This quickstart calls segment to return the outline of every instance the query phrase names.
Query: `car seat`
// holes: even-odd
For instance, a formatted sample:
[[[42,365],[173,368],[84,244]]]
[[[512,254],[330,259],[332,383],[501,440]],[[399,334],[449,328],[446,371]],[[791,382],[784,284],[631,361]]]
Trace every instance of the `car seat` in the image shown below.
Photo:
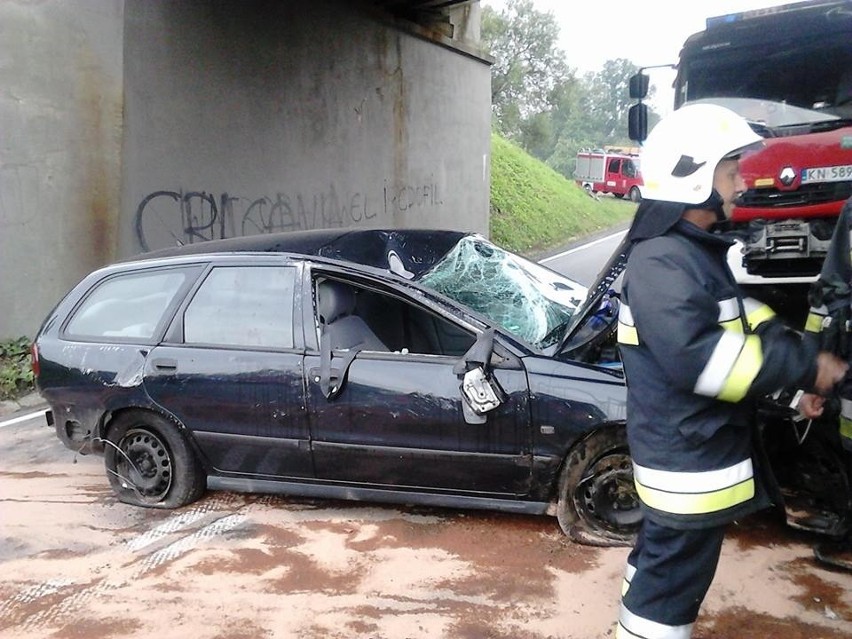
[[[389,350],[378,338],[363,319],[355,314],[356,300],[356,295],[353,287],[341,282],[330,280],[324,280],[317,287],[320,322],[323,327],[323,339],[330,339],[331,349],[349,349],[383,351]]]

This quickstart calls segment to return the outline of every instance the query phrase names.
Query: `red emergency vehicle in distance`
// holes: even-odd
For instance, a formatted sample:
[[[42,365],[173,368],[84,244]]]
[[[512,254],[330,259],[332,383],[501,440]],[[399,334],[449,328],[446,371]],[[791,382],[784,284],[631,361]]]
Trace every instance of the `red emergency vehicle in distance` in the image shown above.
[[[639,167],[638,154],[612,149],[597,150],[582,150],[577,154],[574,175],[576,183],[591,193],[610,193],[619,198],[629,197],[630,201],[637,202],[642,198],[640,188],[643,184]]]

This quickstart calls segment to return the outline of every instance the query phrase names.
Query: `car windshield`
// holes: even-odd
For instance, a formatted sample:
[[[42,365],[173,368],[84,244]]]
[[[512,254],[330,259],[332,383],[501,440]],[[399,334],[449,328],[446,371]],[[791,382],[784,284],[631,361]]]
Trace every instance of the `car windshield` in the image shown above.
[[[808,109],[776,101],[750,98],[724,97],[714,97],[689,102],[690,104],[701,103],[708,103],[726,107],[751,122],[773,128],[803,125],[840,120],[841,118],[827,111]]]
[[[481,314],[513,335],[538,348],[544,348],[558,342],[568,321],[588,294],[585,287],[546,268],[496,246],[480,236],[472,235],[463,238],[434,266],[416,279],[419,283],[452,299]]]

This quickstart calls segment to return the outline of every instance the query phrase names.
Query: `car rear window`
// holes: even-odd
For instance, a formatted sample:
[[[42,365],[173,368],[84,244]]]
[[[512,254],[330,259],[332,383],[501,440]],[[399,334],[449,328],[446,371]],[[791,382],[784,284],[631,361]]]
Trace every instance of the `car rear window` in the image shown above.
[[[127,273],[111,277],[99,283],[87,296],[74,313],[65,329],[66,335],[82,338],[134,338],[151,339],[165,311],[190,273],[194,273],[198,269],[163,269],[165,270]]]
[[[277,348],[293,348],[293,295],[295,279],[295,269],[291,267],[257,266],[219,267],[213,269],[203,283],[185,311],[184,318],[184,343]]]

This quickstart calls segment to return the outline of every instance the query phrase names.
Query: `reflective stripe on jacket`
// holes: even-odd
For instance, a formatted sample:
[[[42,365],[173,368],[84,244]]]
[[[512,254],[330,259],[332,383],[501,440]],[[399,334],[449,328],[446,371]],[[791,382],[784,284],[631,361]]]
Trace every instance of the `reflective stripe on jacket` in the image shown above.
[[[787,386],[810,386],[815,375],[815,354],[796,333],[783,326],[767,306],[755,300],[743,299],[725,261],[730,242],[682,220],[664,235],[636,243],[630,254],[625,275],[617,334],[628,386],[627,425],[637,490],[647,514],[662,524],[677,527],[701,527],[720,524],[770,504],[759,484],[752,460],[753,403],[745,400],[768,394]]]
[[[846,450],[852,452],[852,399],[841,398],[841,412],[840,417],[839,432],[842,446]]]
[[[714,470],[683,472],[677,472],[647,468],[634,462],[634,475],[637,491],[642,502],[655,509],[676,514],[691,515],[721,511],[753,498],[755,493],[753,467],[751,457],[731,466]]]

